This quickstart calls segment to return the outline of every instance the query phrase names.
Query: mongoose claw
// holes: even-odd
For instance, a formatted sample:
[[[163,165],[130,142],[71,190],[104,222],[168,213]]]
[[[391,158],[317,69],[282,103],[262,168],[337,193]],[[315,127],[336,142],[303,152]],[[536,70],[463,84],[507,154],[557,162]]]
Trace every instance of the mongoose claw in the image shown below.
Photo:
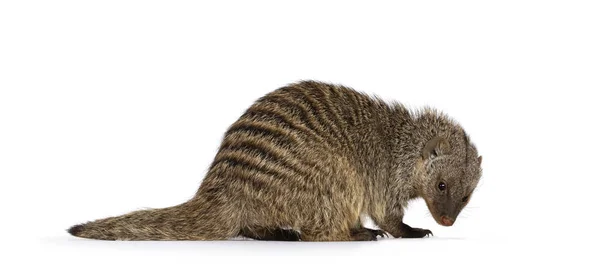
[[[428,230],[429,229],[424,229],[414,228],[415,231],[414,232],[416,237],[419,238],[423,238],[428,237],[426,238],[433,237],[433,235],[432,231]]]
[[[383,238],[388,237],[386,232],[382,230],[367,229],[375,238],[377,237],[381,237]]]
[[[429,230],[428,229],[412,228],[409,227],[402,235],[402,238],[422,238],[429,237],[433,236],[433,233]]]

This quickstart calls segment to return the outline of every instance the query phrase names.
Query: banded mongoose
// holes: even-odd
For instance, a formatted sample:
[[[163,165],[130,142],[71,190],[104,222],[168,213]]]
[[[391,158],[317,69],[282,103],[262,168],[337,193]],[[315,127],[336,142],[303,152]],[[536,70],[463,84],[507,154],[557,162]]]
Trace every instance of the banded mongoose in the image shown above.
[[[404,209],[410,199],[423,198],[437,223],[450,227],[469,200],[481,176],[481,157],[461,126],[444,114],[433,109],[410,110],[397,103],[388,103],[343,86],[311,81],[303,81],[277,89],[259,99],[227,130],[214,160],[194,197],[182,204],[167,208],[135,211],[121,216],[102,219],[71,227],[67,232],[78,237],[107,240],[223,240],[241,236],[258,240],[315,241],[352,241],[375,240],[386,233],[397,238],[419,238],[431,235],[430,230],[411,227],[403,222]],[[381,230],[366,229],[361,223],[361,216],[369,216]]]

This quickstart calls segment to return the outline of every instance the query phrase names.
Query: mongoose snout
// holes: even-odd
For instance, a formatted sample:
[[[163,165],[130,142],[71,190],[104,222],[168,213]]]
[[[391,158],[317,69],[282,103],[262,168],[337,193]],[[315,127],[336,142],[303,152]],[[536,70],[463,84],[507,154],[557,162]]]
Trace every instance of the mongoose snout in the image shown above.
[[[452,226],[454,222],[454,219],[450,218],[446,216],[442,216],[440,219],[440,224],[444,226]]]

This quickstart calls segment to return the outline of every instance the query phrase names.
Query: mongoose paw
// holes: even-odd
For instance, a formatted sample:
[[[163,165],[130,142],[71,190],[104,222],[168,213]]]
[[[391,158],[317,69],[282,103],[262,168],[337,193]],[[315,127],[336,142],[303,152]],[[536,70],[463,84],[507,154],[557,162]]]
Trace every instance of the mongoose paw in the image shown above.
[[[379,237],[383,238],[388,237],[387,233],[385,231],[381,230],[377,229],[379,230],[370,229],[366,228],[375,238]]]
[[[421,238],[433,236],[433,234],[430,230],[426,229],[416,228],[411,228],[411,229],[403,233],[402,238]]]
[[[281,229],[276,234],[276,236],[274,240],[285,241],[300,241],[301,239],[301,234],[298,232],[294,230],[290,229]]]
[[[421,229],[423,230],[425,234],[424,237],[433,237],[433,234],[430,230],[426,229]]]
[[[378,236],[384,237],[385,233],[385,232],[381,230],[375,230],[361,227],[356,229],[351,232],[351,236],[353,240],[358,241],[376,241]]]

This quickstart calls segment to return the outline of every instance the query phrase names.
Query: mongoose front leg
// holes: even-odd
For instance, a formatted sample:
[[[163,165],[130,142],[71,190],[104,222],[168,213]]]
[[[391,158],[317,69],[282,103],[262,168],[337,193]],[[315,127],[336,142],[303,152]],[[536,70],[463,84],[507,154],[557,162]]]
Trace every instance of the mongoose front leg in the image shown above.
[[[422,238],[428,236],[433,236],[433,234],[430,230],[426,229],[417,228],[413,228],[406,224],[402,222],[403,216],[403,211],[395,210],[387,214],[383,221],[377,224],[381,228],[385,231],[389,233],[396,238]]]

